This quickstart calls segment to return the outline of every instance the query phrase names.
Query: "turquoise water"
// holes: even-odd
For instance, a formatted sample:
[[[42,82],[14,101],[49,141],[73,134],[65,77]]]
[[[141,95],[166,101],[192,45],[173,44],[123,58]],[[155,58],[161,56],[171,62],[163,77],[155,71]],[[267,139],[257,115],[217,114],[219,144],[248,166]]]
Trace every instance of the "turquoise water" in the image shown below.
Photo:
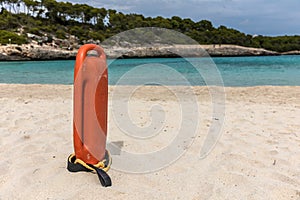
[[[141,59],[130,59],[108,60],[109,85],[122,84],[152,84],[183,85],[189,84],[194,85],[217,85],[221,84],[218,78],[220,74],[225,86],[245,86],[268,85],[300,85],[300,56],[263,56],[261,57],[222,57],[212,58],[212,62],[207,58],[193,58],[186,60],[182,58],[163,58]],[[33,61],[11,62],[0,62],[0,83],[13,83],[30,84],[34,83],[41,84],[73,84],[73,69],[75,61],[67,61]],[[214,68],[214,62],[216,66],[215,70],[209,70]]]

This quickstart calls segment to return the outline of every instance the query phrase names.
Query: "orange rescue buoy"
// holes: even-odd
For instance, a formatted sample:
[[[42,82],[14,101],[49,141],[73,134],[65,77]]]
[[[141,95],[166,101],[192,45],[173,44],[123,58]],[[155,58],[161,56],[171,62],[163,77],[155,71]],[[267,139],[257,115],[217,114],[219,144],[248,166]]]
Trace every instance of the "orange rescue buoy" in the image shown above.
[[[108,77],[106,60],[106,56],[103,49],[99,46],[94,44],[85,44],[79,50],[76,59],[74,74],[73,125],[73,135],[75,155],[73,153],[68,160],[68,169],[73,172],[80,171],[93,171],[97,173],[103,186],[111,186],[110,177],[104,172],[109,169],[111,162],[111,157],[106,149],[107,125],[108,92]],[[107,177],[109,178],[110,185],[109,183],[105,183]]]

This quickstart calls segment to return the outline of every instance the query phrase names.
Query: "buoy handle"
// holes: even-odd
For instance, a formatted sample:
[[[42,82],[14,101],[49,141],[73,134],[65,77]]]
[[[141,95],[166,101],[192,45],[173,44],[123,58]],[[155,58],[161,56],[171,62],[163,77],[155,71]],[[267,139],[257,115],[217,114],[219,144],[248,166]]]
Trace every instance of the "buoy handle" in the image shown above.
[[[74,79],[75,81],[78,72],[82,66],[82,65],[84,61],[87,56],[88,52],[93,50],[97,52],[100,59],[106,60],[106,56],[103,48],[95,44],[85,44],[87,45],[83,45],[78,51],[76,58],[76,63],[74,73]]]

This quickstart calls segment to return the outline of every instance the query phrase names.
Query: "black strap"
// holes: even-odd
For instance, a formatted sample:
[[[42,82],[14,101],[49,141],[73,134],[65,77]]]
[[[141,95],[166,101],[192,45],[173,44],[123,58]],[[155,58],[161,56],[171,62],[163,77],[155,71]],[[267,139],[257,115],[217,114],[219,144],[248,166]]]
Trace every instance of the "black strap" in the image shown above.
[[[112,185],[111,179],[107,173],[103,170],[99,168],[92,166],[94,165],[88,165],[91,167],[96,170],[96,172],[100,181],[102,186],[104,187],[108,187]]]
[[[67,167],[68,171],[73,172],[78,172],[83,171],[88,172],[92,172],[92,170],[87,168],[81,164],[79,163],[75,163],[76,158],[74,155],[70,155],[69,159],[68,157],[68,162]],[[96,172],[98,176],[100,182],[103,187],[108,187],[112,185],[111,179],[107,173],[103,170],[92,165],[88,164],[89,167],[93,168]]]

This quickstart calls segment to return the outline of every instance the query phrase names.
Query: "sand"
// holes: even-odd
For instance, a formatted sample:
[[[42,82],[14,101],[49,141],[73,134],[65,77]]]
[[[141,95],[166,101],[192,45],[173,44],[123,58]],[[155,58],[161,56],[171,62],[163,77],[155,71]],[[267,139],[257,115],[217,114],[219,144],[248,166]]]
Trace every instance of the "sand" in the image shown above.
[[[204,158],[200,159],[200,150],[214,121],[222,120],[212,114],[212,98],[205,87],[194,87],[197,101],[186,95],[179,103],[176,97],[188,93],[185,87],[173,87],[176,95],[161,87],[149,87],[138,88],[132,96],[128,105],[130,110],[129,116],[139,128],[150,126],[156,120],[150,116],[161,117],[150,112],[151,109],[159,113],[163,112],[165,119],[159,127],[152,127],[156,134],[146,139],[134,138],[123,133],[124,124],[118,124],[118,119],[124,117],[122,108],[117,106],[128,101],[126,97],[130,87],[123,86],[117,95],[112,95],[118,88],[110,86],[109,115],[109,141],[123,144],[121,150],[141,154],[153,151],[158,151],[165,146],[169,146],[181,125],[183,113],[180,109],[186,105],[185,117],[189,123],[198,121],[195,133],[191,138],[192,144],[178,145],[178,149],[184,150],[184,154],[174,162],[168,164],[162,169],[146,173],[135,173],[131,166],[122,166],[117,160],[119,152],[113,152],[116,159],[108,173],[112,177],[113,186],[109,188],[102,188],[96,175],[91,173],[71,173],[66,170],[66,158],[73,152],[72,133],[72,86],[60,85],[16,85],[0,84],[0,135],[0,199],[138,199],[264,199],[300,199],[300,87],[275,87],[269,86],[234,88],[225,87],[226,95],[226,101],[225,118],[221,134],[217,143],[211,152]],[[199,118],[194,118],[193,113],[186,113],[195,105],[199,106]],[[144,164],[151,168],[151,162]]]

